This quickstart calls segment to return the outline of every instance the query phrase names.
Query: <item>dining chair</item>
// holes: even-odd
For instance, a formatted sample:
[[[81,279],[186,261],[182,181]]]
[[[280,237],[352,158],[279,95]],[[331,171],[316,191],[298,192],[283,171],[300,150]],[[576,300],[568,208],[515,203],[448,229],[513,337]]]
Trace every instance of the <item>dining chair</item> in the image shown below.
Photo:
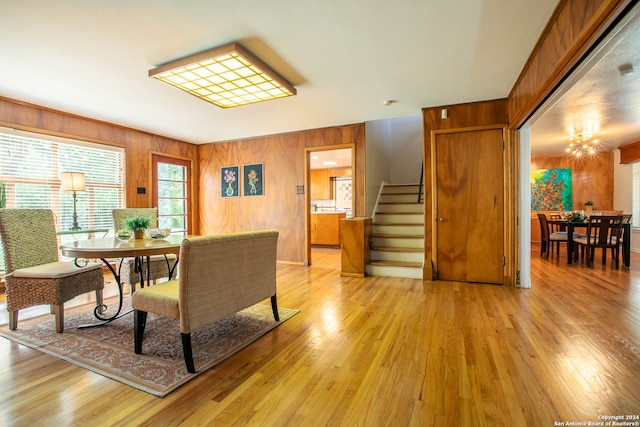
[[[622,214],[622,224],[631,224],[632,214]],[[625,248],[624,243],[624,227],[621,232],[620,239],[619,239],[623,255],[623,258],[625,255],[625,251],[624,253]]]
[[[552,232],[546,215],[542,213],[537,213],[540,225],[541,237],[541,251],[540,253],[541,257],[548,258],[550,252],[553,252],[553,245],[556,244],[556,252],[559,256],[559,247],[561,242],[568,242],[568,236],[566,231],[558,231]]]
[[[64,303],[84,293],[95,292],[97,307],[102,305],[104,282],[102,263],[88,262],[82,267],[76,263],[60,261],[53,212],[48,209],[0,209],[0,237],[3,245],[6,271],[5,280],[7,309],[9,313],[9,329],[16,330],[18,323],[18,310],[37,305],[50,305],[55,316],[56,332],[64,332]]]
[[[562,224],[549,224],[551,225],[550,230],[551,228],[551,232],[565,232],[566,230],[566,225]],[[548,219],[551,220],[558,220],[562,219],[562,216],[558,213],[550,213]]]
[[[598,216],[592,215],[587,222],[586,236],[574,238],[574,243],[579,246],[589,267],[593,265],[594,257],[596,249],[602,249],[602,264],[606,264],[606,259],[607,249],[611,249],[615,267],[617,270],[619,267],[619,261],[620,247],[622,243],[622,223],[623,219],[622,215],[608,216]]]
[[[148,217],[150,220],[149,228],[157,228],[157,220],[158,212],[157,208],[121,208],[112,210],[112,215],[115,232],[126,227],[125,223],[127,219],[137,217]],[[172,254],[166,255],[154,255],[149,257],[149,277],[143,277],[148,281],[156,281],[162,278],[168,278],[171,265],[176,259],[176,255]],[[121,283],[129,283],[133,293],[136,284],[140,282],[140,275],[135,266],[135,258],[128,257],[119,261],[118,271],[121,279]],[[142,271],[146,274],[147,269],[146,265],[147,257],[142,258]]]

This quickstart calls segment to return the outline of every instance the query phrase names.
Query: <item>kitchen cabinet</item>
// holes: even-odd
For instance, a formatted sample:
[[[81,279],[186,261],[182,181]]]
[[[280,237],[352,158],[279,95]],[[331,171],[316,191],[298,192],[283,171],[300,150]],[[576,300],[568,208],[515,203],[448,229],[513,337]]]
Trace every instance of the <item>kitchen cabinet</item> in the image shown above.
[[[340,234],[341,220],[347,217],[345,212],[341,212],[339,213],[311,213],[311,244],[320,245],[340,246]]]
[[[311,200],[330,200],[334,198],[331,182],[332,178],[339,177],[348,177],[352,176],[352,169],[343,167],[341,168],[336,168],[314,169],[310,170],[310,195]]]
[[[331,200],[331,194],[330,181],[329,176],[328,169],[311,169],[310,172],[310,196],[311,200]]]

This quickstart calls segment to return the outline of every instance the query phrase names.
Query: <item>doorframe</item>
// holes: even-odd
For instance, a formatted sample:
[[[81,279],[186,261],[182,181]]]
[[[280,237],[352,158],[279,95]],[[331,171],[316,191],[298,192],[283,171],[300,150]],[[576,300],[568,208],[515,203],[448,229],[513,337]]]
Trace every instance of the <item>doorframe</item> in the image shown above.
[[[315,152],[347,149],[351,149],[352,190],[354,195],[352,198],[352,217],[355,213],[355,195],[358,188],[355,170],[355,148],[356,143],[349,143],[345,144],[339,144],[305,148],[304,168],[305,204],[305,256],[304,265],[312,265],[311,246],[311,205],[310,182],[310,167],[311,153]]]
[[[430,135],[430,144],[431,200],[431,231],[431,245],[432,249],[431,254],[432,276],[437,280],[438,233],[437,222],[438,220],[436,215],[438,203],[437,197],[438,193],[436,162],[436,136],[444,134],[462,133],[489,130],[501,130],[503,142],[502,158],[503,170],[503,220],[505,231],[503,235],[503,255],[505,262],[503,266],[503,285],[512,285],[510,278],[512,269],[515,269],[515,261],[511,255],[507,250],[511,241],[514,236],[509,233],[512,215],[510,214],[511,208],[509,201],[510,189],[514,179],[510,166],[510,159],[513,155],[509,141],[508,125],[504,124],[492,124],[490,125],[485,125],[455,128],[439,129],[431,130]]]
[[[152,199],[156,209],[158,206],[158,187],[157,162],[185,166],[187,174],[186,179],[187,213],[186,226],[188,235],[193,233],[193,203],[194,197],[192,191],[193,167],[193,163],[191,159],[179,157],[174,157],[159,153],[151,152],[151,161],[152,165],[151,169],[152,183]]]

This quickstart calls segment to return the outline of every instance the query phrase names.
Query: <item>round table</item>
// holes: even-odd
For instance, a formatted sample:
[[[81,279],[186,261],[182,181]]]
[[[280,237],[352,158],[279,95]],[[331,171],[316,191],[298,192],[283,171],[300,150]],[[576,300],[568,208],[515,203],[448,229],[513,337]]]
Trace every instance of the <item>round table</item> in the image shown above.
[[[83,259],[101,259],[114,276],[118,287],[119,299],[118,308],[115,314],[109,317],[104,317],[100,314],[107,308],[104,304],[97,306],[94,310],[94,316],[101,321],[95,323],[78,326],[82,327],[90,327],[104,325],[130,312],[121,313],[123,302],[123,291],[118,268],[117,272],[109,260],[116,258],[124,259],[132,256],[135,260],[136,270],[140,275],[140,283],[144,284],[144,272],[142,267],[144,258],[147,258],[147,270],[149,265],[149,256],[156,255],[179,254],[181,244],[184,238],[184,233],[175,233],[163,239],[134,239],[123,241],[115,237],[73,241],[62,244],[60,248],[62,255],[75,259],[76,265]],[[167,258],[169,273],[170,280],[178,263],[178,257],[172,266]]]

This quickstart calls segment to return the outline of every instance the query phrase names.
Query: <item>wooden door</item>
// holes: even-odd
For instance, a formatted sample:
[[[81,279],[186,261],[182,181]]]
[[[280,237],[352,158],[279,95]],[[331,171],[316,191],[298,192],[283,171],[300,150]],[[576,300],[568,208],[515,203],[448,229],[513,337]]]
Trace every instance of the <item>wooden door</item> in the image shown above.
[[[172,232],[191,232],[191,161],[152,154],[153,194],[154,206],[158,208],[158,226],[162,228],[171,228]]]
[[[451,133],[440,133],[435,136],[436,201],[434,230],[436,234],[436,277],[440,280],[491,283],[502,284],[504,277],[504,208],[503,133],[502,129],[488,129]]]

